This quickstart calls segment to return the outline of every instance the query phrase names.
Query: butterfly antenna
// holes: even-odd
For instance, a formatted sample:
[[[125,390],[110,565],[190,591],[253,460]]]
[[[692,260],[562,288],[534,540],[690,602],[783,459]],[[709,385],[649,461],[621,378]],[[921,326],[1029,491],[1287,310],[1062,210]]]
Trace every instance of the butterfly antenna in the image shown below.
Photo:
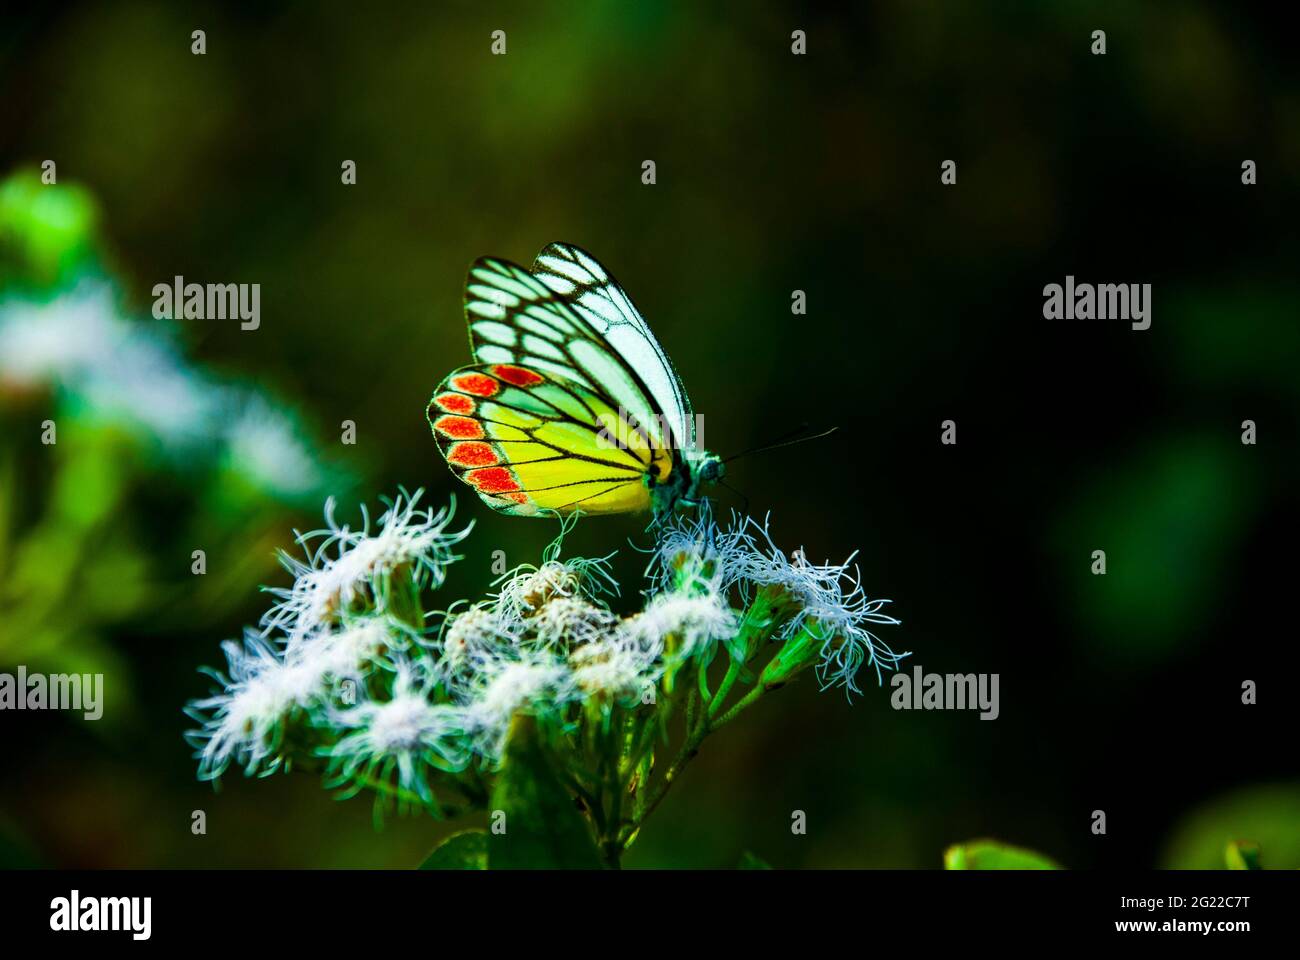
[[[724,480],[719,480],[719,485],[725,488],[740,497],[742,502],[741,514],[748,515],[749,497],[738,489],[730,485]]]
[[[747,450],[727,457],[721,462],[726,463],[744,456],[773,450],[804,442],[823,438],[834,433],[839,427],[831,427],[821,432],[806,436],[790,439],[781,439],[776,442]],[[793,433],[798,433],[807,428],[806,423]],[[787,438],[792,434],[786,434]]]

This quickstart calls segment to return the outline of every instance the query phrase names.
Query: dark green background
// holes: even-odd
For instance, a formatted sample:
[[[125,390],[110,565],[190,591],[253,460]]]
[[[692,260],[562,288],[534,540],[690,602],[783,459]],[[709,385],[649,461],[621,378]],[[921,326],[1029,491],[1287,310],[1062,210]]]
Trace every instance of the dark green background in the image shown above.
[[[1291,35],[1260,12],[1209,4],[896,2],[844,12],[782,4],[202,5],[111,3],[7,13],[0,44],[0,174],[48,159],[97,197],[114,270],[147,318],[152,284],[171,279],[262,284],[262,329],[191,320],[183,334],[198,360],[267,385],[307,410],[324,445],[359,477],[346,503],[423,485],[441,502],[454,487],[422,419],[431,388],[468,355],[460,298],[467,263],[489,252],[523,262],[557,238],[587,246],[616,273],[672,355],[715,451],[731,454],[807,422],[841,427],[834,439],[739,461],[729,476],[785,547],[836,559],[858,548],[864,583],[904,620],[885,637],[930,671],[1001,673],[1001,717],[895,712],[874,686],[852,705],[804,680],[714,737],[628,857],[628,866],[728,866],[747,848],[779,866],[937,867],[945,845],[985,834],[1041,850],[1070,866],[1214,865],[1225,840],[1241,834],[1300,859],[1295,710],[1296,439],[1300,399],[1296,219],[1300,166],[1300,94]],[[374,832],[366,800],[335,804],[309,775],[227,781],[219,794],[194,780],[180,707],[207,687],[194,670],[264,607],[249,590],[224,617],[123,624],[113,638],[134,668],[141,709],[101,729],[58,715],[1,715],[0,818],[26,856],[53,865],[415,865],[446,827],[417,817]],[[1041,289],[1070,273],[1081,281],[1153,283],[1153,328],[1139,334],[1120,321],[1044,321]],[[554,525],[497,517],[461,496],[478,527],[444,598],[481,595],[496,548],[515,562],[536,560]],[[625,593],[635,599],[642,518],[584,521],[569,548],[592,555],[621,547]],[[342,419],[359,424],[355,448],[334,443]],[[1260,683],[1260,706],[1239,705],[1242,680]],[[939,422],[957,420],[959,445],[940,447]],[[1090,552],[1108,551],[1108,576],[1089,575]],[[1089,813],[1106,809],[1110,834],[1091,836]],[[491,30],[507,30],[508,55],[489,55]],[[206,838],[188,832],[194,808],[209,812]],[[1107,30],[1108,55],[1090,56],[1091,30]],[[807,291],[808,316],[790,316],[791,290]],[[1244,418],[1258,421],[1259,445],[1239,444]],[[808,31],[808,56],[789,53],[794,28]],[[939,185],[944,159],[958,161],[958,185]],[[808,836],[789,833],[793,809],[808,812]],[[1242,160],[1258,162],[1259,185],[1240,184]],[[263,542],[261,580],[282,584]],[[358,184],[340,185],[340,162],[356,160]],[[207,55],[189,54],[194,28],[207,30]],[[640,183],[643,160],[656,160],[658,184]]]

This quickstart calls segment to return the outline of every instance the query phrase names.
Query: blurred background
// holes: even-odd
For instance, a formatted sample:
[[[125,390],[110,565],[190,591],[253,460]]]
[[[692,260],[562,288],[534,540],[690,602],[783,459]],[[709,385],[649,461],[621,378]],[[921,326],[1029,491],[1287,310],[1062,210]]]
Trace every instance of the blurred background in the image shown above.
[[[210,687],[198,670],[267,605],[257,585],[287,583],[272,556],[336,494],[343,518],[405,484],[443,502],[456,485],[430,439],[423,406],[445,372],[469,360],[460,296],[467,264],[488,253],[525,263],[552,239],[583,244],[615,272],[672,356],[705,424],[705,444],[724,455],[773,439],[804,421],[841,427],[834,439],[737,461],[729,476],[784,547],[836,560],[858,549],[864,584],[904,621],[884,637],[928,671],[1000,673],[1001,716],[891,711],[888,685],[850,703],[804,679],[712,738],[626,859],[630,867],[730,867],[746,848],[780,867],[939,867],[946,845],[986,835],[1039,850],[1070,867],[1219,867],[1231,838],[1258,841],[1266,867],[1300,867],[1300,779],[1296,751],[1294,587],[1300,348],[1297,205],[1300,194],[1300,94],[1291,36],[1263,12],[1223,4],[939,3],[893,0],[842,13],[820,5],[555,4],[321,5],[98,3],[6,12],[0,54],[0,669],[105,672],[105,717],[90,724],[74,713],[0,713],[0,861],[11,866],[414,866],[449,827],[418,816],[373,827],[369,797],[336,803],[310,774],[225,780],[219,793],[195,780],[181,707]],[[535,562],[555,526],[494,516],[461,490],[461,514],[478,525],[443,595],[478,598],[491,582],[491,551]],[[1044,321],[1041,289],[1069,274],[1082,281],[1153,284],[1152,329],[1137,334],[1123,321]],[[188,281],[261,284],[261,323],[153,320],[151,287],[179,274]],[[584,521],[566,548],[593,556],[616,548],[628,605],[639,587],[642,517]],[[957,421],[957,446],[939,445],[942,420]],[[957,186],[940,186],[940,163],[957,161]],[[808,813],[808,836],[790,835],[793,809]],[[806,291],[808,316],[791,316],[791,291]],[[1241,705],[1242,681],[1257,681],[1259,705]],[[1107,551],[1107,576],[1090,575],[1093,550]],[[807,31],[808,55],[791,55],[793,29]],[[208,835],[190,834],[194,809],[207,811]],[[1107,811],[1107,836],[1089,832],[1094,809]],[[1107,55],[1090,55],[1094,29],[1106,30]],[[1244,419],[1257,422],[1258,444],[1240,443]],[[1258,164],[1258,186],[1242,186],[1245,159]],[[489,53],[496,29],[506,30],[507,55]],[[194,29],[206,31],[206,55],[190,54]],[[44,420],[57,423],[58,444],[40,443]],[[356,445],[340,443],[343,420],[356,422]],[[193,550],[205,550],[207,574],[192,575]],[[657,183],[641,183],[642,161],[656,161]]]

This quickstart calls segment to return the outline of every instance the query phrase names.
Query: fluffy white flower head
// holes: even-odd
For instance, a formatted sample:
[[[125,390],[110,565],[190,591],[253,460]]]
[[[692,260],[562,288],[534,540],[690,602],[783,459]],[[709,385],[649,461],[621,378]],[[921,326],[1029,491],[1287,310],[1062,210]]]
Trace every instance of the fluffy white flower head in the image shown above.
[[[223,646],[228,663],[227,676],[213,675],[225,687],[220,694],[193,702],[190,714],[204,723],[202,729],[195,731],[191,739],[199,749],[200,777],[207,780],[219,777],[233,759],[241,762],[247,773],[274,771],[277,767],[282,723],[292,711],[309,707],[319,696],[320,676],[315,664],[285,663],[262,638],[249,634],[243,644],[228,640]]]
[[[517,642],[517,628],[513,622],[504,618],[491,606],[479,604],[449,618],[442,640],[442,667],[450,673],[456,674],[472,666],[486,656],[513,648]]]
[[[642,697],[658,680],[663,673],[655,646],[643,643],[639,637],[626,630],[621,630],[573,649],[568,659],[573,672],[573,681],[583,694],[624,702]]]
[[[436,511],[417,507],[422,490],[408,497],[398,496],[380,518],[377,531],[371,534],[369,518],[363,506],[363,528],[357,532],[335,522],[333,497],[327,501],[325,510],[326,528],[296,537],[306,552],[305,562],[282,553],[281,562],[296,578],[291,588],[270,591],[281,598],[262,619],[265,629],[278,627],[291,635],[314,630],[333,620],[365,592],[382,609],[381,579],[402,565],[409,567],[419,586],[439,586],[445,576],[445,567],[456,559],[451,548],[467,536],[472,525],[456,532],[449,529],[454,505]]]
[[[332,723],[337,728],[348,732],[329,748],[334,783],[352,781],[355,793],[370,777],[386,783],[395,771],[398,787],[428,802],[432,795],[427,776],[430,767],[453,772],[463,769],[471,759],[464,711],[454,705],[433,702],[426,682],[417,681],[415,667],[405,662],[399,662],[391,695],[388,699],[368,701],[334,713]]]
[[[535,632],[537,643],[546,648],[568,649],[598,640],[616,630],[619,620],[614,614],[580,597],[570,596],[557,596],[542,606],[532,618],[530,625]]]
[[[724,597],[714,590],[699,592],[679,588],[652,596],[640,614],[631,619],[630,628],[646,640],[661,647],[671,637],[677,640],[673,656],[683,659],[705,654],[713,649],[718,642],[729,640],[735,636],[739,628],[738,618],[728,605]]]
[[[498,658],[481,660],[476,676],[475,689],[464,705],[476,735],[476,745],[481,753],[492,760],[500,757],[512,718],[520,711],[557,709],[573,697],[571,673],[565,664],[544,652],[533,652],[514,659]]]

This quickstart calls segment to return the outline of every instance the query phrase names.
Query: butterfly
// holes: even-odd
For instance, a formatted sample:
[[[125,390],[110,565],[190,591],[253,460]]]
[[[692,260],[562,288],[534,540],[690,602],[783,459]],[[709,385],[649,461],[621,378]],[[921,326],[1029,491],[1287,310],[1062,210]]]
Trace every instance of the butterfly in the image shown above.
[[[479,258],[468,270],[464,302],[474,363],[451,372],[438,387],[427,406],[427,417],[439,449],[452,471],[492,508],[517,517],[652,511],[657,519],[670,514],[677,505],[697,503],[703,485],[723,478],[722,459],[697,448],[695,415],[671,361],[626,293],[595,257],[573,245],[553,242],[540,252],[530,270],[496,257]]]

